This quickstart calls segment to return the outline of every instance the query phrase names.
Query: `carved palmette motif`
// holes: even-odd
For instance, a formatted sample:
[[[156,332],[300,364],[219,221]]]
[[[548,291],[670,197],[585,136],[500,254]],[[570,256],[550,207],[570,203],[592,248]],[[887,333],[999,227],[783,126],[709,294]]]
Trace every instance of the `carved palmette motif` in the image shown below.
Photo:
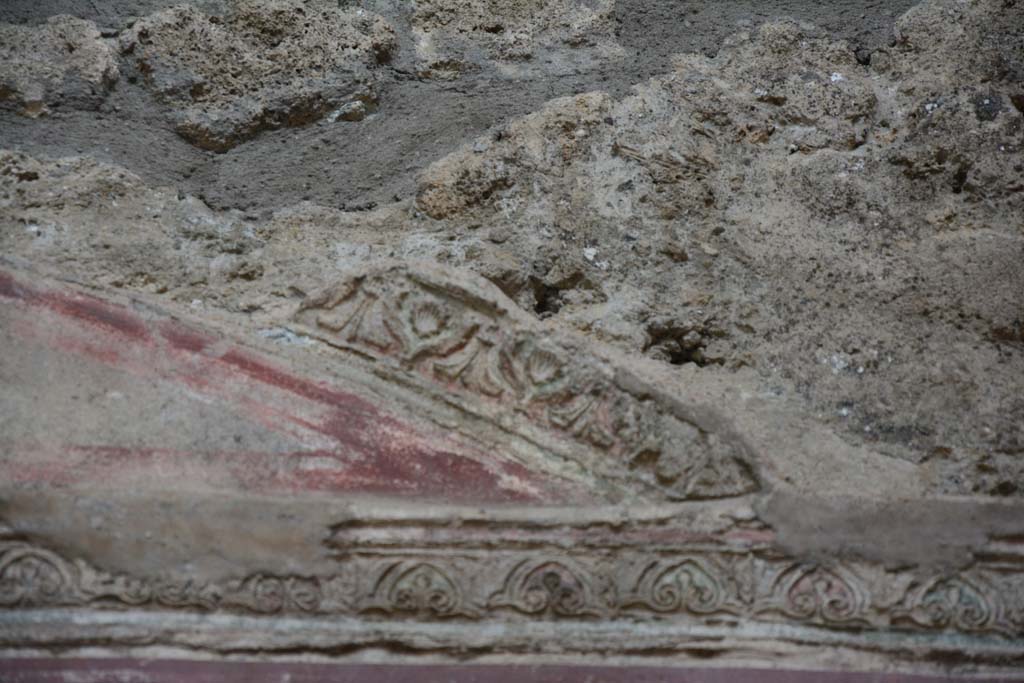
[[[152,588],[146,582],[120,574],[113,574],[97,571],[82,561],[69,561],[48,550],[23,543],[6,543],[0,553],[0,607],[28,607],[46,605],[78,605],[105,599],[112,599],[125,604],[142,604],[153,598]]]
[[[849,571],[836,567],[831,568],[819,565],[796,565],[780,574],[773,585],[773,593],[778,601],[767,609],[777,609],[786,615],[802,620],[835,625],[853,625],[859,621],[867,621],[868,598],[861,581]]]
[[[500,591],[491,596],[487,604],[492,607],[508,607],[526,614],[565,617],[598,617],[610,614],[616,607],[614,587],[608,582],[602,581],[567,559],[527,559],[517,564],[505,581]]]
[[[383,571],[370,598],[361,608],[365,611],[379,610],[388,613],[402,613],[430,617],[445,617],[468,616],[474,612],[465,604],[459,584],[442,569],[432,562],[397,562]]]
[[[372,270],[351,278],[304,303],[294,320],[295,328],[334,347],[374,361],[375,371],[415,378],[460,407],[490,419],[519,415],[523,423],[577,445],[564,453],[571,458],[582,447],[602,454],[587,460],[588,469],[606,477],[635,482],[673,500],[726,497],[748,493],[759,488],[738,440],[730,435],[715,433],[671,411],[664,401],[620,386],[613,371],[576,341],[550,333],[515,309],[515,305],[483,279],[455,278],[403,265]]]
[[[220,583],[198,584],[190,580],[148,579],[108,573],[23,541],[0,542],[0,609],[68,606],[115,609],[193,610],[261,615],[329,615],[423,621],[446,620],[474,621],[503,619],[588,620],[609,618],[785,622],[820,628],[861,631],[910,631],[981,634],[1018,639],[1024,637],[1024,575],[980,567],[962,574],[926,576],[862,564],[809,564],[755,550],[662,551],[648,555],[632,552],[613,558],[603,554],[545,550],[459,552],[456,556],[420,555],[414,550],[389,552],[390,559],[354,554],[342,559],[336,573],[322,576],[282,576],[260,573]],[[888,597],[892,587],[902,587],[896,600]]]
[[[642,574],[635,592],[635,602],[658,612],[690,612],[696,614],[710,614],[718,612],[737,612],[737,606],[730,604],[730,590],[727,584],[727,574],[722,568],[711,565],[708,560],[697,557],[688,557],[669,562],[662,561],[651,563]]]
[[[898,611],[897,618],[904,618],[922,626],[934,628],[949,628],[964,632],[982,632],[992,629],[1000,621],[993,589],[985,585],[977,578],[968,578],[960,576],[949,576],[936,578],[914,585],[908,592],[903,609]]]
[[[79,578],[75,567],[53,553],[26,545],[10,546],[0,558],[0,604],[6,607],[29,606],[40,604],[72,604],[84,601],[84,597],[78,589]]]

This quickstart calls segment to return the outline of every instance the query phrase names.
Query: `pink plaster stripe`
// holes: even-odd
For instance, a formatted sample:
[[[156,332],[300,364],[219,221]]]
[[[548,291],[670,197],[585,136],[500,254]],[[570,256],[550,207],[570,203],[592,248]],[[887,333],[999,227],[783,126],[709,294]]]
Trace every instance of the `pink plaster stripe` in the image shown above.
[[[996,677],[956,674],[942,675],[766,669],[579,666],[502,666],[470,665],[464,666],[366,665],[168,660],[96,659],[25,659],[0,659],[0,679],[7,683],[110,683],[125,681],[136,683],[325,683],[733,683],[946,683],[984,680],[988,683],[1024,683],[1024,675]]]

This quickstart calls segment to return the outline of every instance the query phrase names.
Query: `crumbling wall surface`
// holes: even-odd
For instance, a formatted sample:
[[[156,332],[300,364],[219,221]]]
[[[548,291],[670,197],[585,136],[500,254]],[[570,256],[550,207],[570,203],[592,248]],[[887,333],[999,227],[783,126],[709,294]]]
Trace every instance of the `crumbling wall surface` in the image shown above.
[[[0,105],[15,109],[19,114],[30,117],[44,116],[57,103],[81,106],[96,106],[119,76],[115,49],[101,35],[99,29],[93,22],[66,15],[58,15],[48,19],[46,23],[38,26],[0,25]]]
[[[927,3],[898,21],[894,46],[874,53],[869,66],[860,65],[851,49],[794,24],[773,24],[734,39],[714,58],[680,56],[674,72],[637,86],[636,94],[619,101],[597,94],[561,99],[432,165],[422,176],[416,206],[435,219],[466,225],[496,225],[501,245],[482,245],[465,260],[499,282],[515,297],[590,333],[670,362],[757,367],[766,381],[790,381],[823,416],[852,439],[866,439],[892,455],[930,463],[946,491],[1014,494],[1019,490],[1021,429],[1021,313],[1024,120],[1021,107],[1022,17],[1018,7],[995,3]]]
[[[138,20],[119,39],[120,48],[159,96],[173,108],[177,131],[201,148],[222,152],[266,129],[303,125],[327,116],[354,118],[365,116],[368,107],[376,107],[372,70],[388,60],[394,45],[394,31],[383,18],[366,12],[294,2],[252,0],[234,3],[226,16],[208,15],[186,3]]]
[[[413,4],[410,21],[419,74],[428,78],[450,79],[491,64],[511,73],[532,72],[547,77],[556,77],[577,68],[592,66],[597,61],[624,57],[623,50],[615,43],[614,3],[610,0],[587,2],[576,0],[543,1],[533,0],[516,0],[509,2],[494,0],[474,0],[467,2],[448,0],[427,0]]]
[[[0,28],[0,121],[25,134],[0,137],[0,453],[0,648],[153,653],[358,658],[369,652],[447,658],[595,657],[855,669],[1006,673],[1024,666],[1024,9],[1019,0],[925,0],[895,19],[890,39],[868,49],[800,20],[745,21],[715,50],[678,52],[669,66],[622,83],[640,54],[613,0],[352,2],[252,0],[175,4],[146,0],[114,26],[66,16]],[[113,139],[135,135],[159,163],[137,164]],[[224,201],[224,183],[260,196]],[[354,198],[339,186],[376,188]]]

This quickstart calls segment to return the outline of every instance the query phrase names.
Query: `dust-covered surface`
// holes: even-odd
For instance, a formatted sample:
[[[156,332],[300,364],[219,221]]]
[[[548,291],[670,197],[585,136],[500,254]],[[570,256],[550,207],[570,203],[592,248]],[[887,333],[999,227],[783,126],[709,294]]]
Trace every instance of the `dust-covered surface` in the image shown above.
[[[5,103],[0,140],[9,149],[0,160],[2,252],[82,283],[151,293],[210,316],[227,316],[255,329],[285,318],[304,296],[372,257],[425,258],[480,272],[529,312],[663,363],[665,373],[700,372],[746,391],[799,399],[809,415],[849,442],[916,465],[936,493],[1024,496],[1024,8],[1010,0],[928,0],[889,22],[890,5],[830,12],[807,4],[771,6],[714,24],[699,2],[677,15],[610,2],[504,3],[312,3],[248,0],[230,3],[125,3],[123,11],[81,2],[77,17],[46,17],[46,3],[8,3],[0,15],[14,23],[0,29]],[[639,41],[628,12],[645,23],[662,16],[649,42]],[[730,34],[715,50],[697,38]],[[674,49],[666,35],[694,35]]]
[[[98,105],[119,76],[115,50],[103,40],[97,26],[89,21],[66,15],[51,17],[41,26],[1,25],[0,33],[0,105],[23,116],[34,118],[49,114],[52,106],[87,107]]]

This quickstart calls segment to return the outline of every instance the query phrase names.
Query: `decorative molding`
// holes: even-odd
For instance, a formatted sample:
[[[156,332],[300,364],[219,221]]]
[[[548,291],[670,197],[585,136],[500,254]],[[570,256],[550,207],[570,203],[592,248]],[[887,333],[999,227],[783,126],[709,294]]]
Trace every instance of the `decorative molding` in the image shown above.
[[[1024,573],[1018,568],[981,563],[958,573],[937,573],[916,569],[891,570],[867,562],[811,563],[786,557],[767,547],[699,546],[612,552],[607,548],[548,545],[503,550],[494,538],[443,550],[427,547],[353,547],[338,556],[336,572],[314,576],[255,574],[217,583],[199,583],[186,578],[134,577],[107,572],[22,540],[0,541],[0,607],[10,609],[68,606],[108,609],[182,610],[262,615],[340,615],[371,620],[485,622],[525,619],[598,621],[613,618],[655,622],[717,621],[783,623],[854,632],[904,631],[971,634],[1018,639],[1024,637]]]
[[[566,334],[547,330],[524,314],[487,281],[466,275],[442,274],[432,268],[396,265],[368,269],[307,300],[294,318],[294,329],[350,354],[373,361],[375,370],[393,379],[418,381],[461,409],[509,427],[518,421],[575,446],[559,450],[601,476],[635,483],[668,500],[705,499],[743,495],[760,489],[741,440],[720,426],[709,425],[649,387],[622,381],[623,372]]]

